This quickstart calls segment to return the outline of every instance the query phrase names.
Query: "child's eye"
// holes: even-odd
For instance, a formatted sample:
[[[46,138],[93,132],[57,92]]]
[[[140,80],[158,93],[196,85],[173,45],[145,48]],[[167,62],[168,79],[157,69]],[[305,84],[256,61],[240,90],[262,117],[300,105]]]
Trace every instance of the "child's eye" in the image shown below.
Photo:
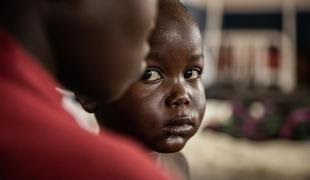
[[[142,77],[142,80],[145,81],[150,82],[154,82],[159,80],[162,79],[162,75],[156,70],[152,69],[147,69]]]
[[[184,74],[184,78],[188,80],[194,80],[200,78],[201,72],[201,71],[194,69],[189,69],[191,70],[187,70]]]

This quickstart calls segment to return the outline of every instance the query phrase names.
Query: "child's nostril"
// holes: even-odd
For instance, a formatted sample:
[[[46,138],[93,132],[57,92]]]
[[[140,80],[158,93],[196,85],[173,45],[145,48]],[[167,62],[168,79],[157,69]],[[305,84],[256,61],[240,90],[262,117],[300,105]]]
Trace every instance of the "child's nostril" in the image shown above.
[[[173,100],[171,104],[173,106],[185,106],[189,105],[189,99],[187,97],[183,96],[184,97],[179,97]]]

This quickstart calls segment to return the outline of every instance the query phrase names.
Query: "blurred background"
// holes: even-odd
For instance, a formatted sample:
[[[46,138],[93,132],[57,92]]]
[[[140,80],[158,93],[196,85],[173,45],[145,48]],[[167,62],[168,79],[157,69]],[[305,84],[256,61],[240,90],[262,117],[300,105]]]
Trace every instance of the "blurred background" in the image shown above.
[[[295,179],[310,179],[310,79],[308,74],[310,66],[310,0],[182,0],[196,19],[203,34],[204,39],[205,67],[204,81],[207,97],[206,115],[199,134],[188,143],[184,151],[190,164],[192,179]]]

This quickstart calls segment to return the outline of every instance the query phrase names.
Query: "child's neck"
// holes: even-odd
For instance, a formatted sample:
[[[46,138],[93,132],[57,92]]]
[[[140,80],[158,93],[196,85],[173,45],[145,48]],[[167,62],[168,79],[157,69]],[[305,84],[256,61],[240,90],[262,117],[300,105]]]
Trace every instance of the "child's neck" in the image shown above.
[[[153,151],[150,152],[151,157],[155,160],[156,164],[160,167],[167,170],[167,171],[171,172],[180,178],[184,180],[189,179],[189,171],[187,162],[185,158],[181,152],[169,153],[161,153]]]

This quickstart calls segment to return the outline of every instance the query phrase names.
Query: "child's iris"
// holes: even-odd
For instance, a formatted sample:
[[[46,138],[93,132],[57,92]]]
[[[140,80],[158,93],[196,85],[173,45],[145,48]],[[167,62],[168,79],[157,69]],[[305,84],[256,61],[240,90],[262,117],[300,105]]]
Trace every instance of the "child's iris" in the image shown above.
[[[158,71],[153,69],[147,69],[142,77],[142,80],[150,82],[158,81],[158,80],[162,79],[162,77]]]
[[[200,71],[193,69],[189,70],[187,70],[184,74],[184,78],[188,80],[194,80],[199,78],[201,73],[200,72]]]

